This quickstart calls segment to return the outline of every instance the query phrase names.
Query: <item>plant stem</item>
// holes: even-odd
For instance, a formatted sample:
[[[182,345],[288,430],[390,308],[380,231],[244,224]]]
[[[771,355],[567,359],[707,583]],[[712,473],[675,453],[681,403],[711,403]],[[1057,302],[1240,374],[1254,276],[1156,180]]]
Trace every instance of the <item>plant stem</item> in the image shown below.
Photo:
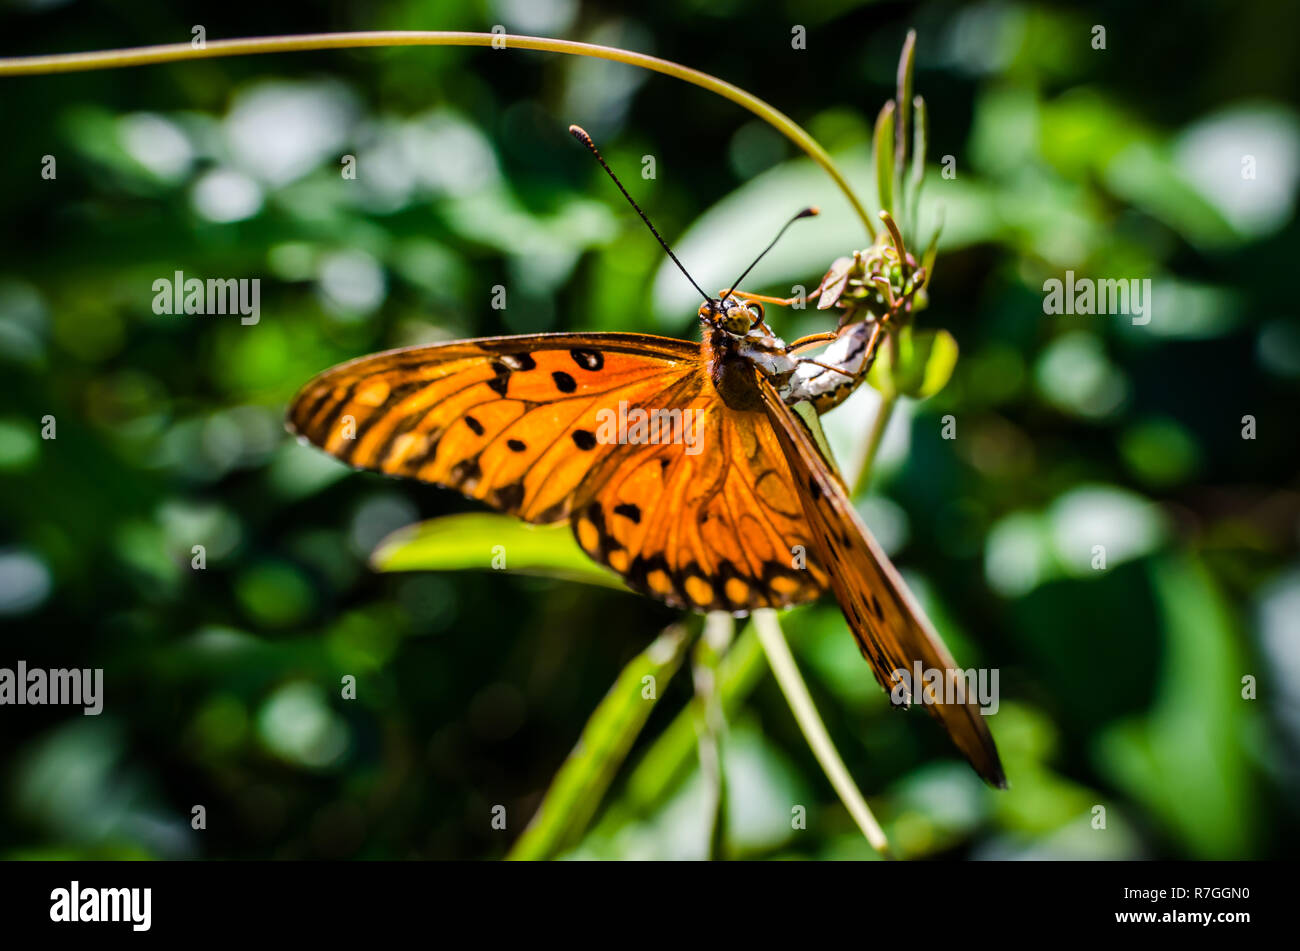
[[[875,459],[899,396],[895,395],[882,396],[881,404],[873,421],[857,471],[851,493],[851,498],[856,498],[868,488]]]
[[[555,776],[537,812],[506,857],[515,860],[536,860],[548,858],[578,841],[662,692],[681,664],[691,639],[685,626],[673,624],[623,669],[618,679],[587,721],[578,743]],[[647,676],[652,689],[647,696]]]
[[[754,95],[712,75],[660,58],[601,45],[532,36],[451,31],[364,31],[249,38],[211,41],[196,49],[190,42],[92,52],[0,58],[0,76],[59,73],[134,66],[230,56],[316,50],[409,46],[467,46],[539,50],[605,59],[658,72],[688,82],[727,98],[763,119],[788,138],[828,173],[849,201],[873,239],[876,232],[874,223],[831,157],[814,138],[788,116]]]
[[[630,772],[620,799],[611,805],[601,820],[600,827],[619,827],[631,817],[642,817],[664,800],[671,790],[685,775],[692,755],[697,748],[692,710],[687,709],[680,712],[643,755]],[[724,717],[737,710],[765,675],[764,655],[751,623],[744,627],[720,662],[716,680],[719,700]]]
[[[722,744],[725,724],[718,681],[719,662],[734,636],[734,618],[725,612],[712,612],[707,616],[704,636],[698,640],[694,651],[693,672],[696,694],[693,705],[701,771],[709,798],[708,853],[710,860],[723,859],[726,827],[726,779],[722,750]]]
[[[775,612],[769,608],[753,612],[754,624],[772,670],[810,747],[836,792],[872,847],[884,857],[891,857],[887,839],[862,795],[852,780],[819,715],[791,653]]]

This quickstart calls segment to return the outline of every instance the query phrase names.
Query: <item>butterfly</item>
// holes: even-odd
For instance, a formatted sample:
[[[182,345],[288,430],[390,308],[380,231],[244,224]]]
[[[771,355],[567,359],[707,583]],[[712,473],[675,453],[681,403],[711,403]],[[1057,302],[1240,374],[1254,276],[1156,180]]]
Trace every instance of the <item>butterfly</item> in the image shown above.
[[[441,485],[536,525],[567,521],[586,555],[616,572],[632,589],[679,608],[737,613],[794,606],[833,592],[879,684],[904,704],[911,701],[914,664],[942,672],[946,687],[962,677],[953,659],[850,501],[846,487],[809,426],[790,404],[807,401],[820,411],[842,401],[864,377],[885,330],[875,320],[841,328],[820,361],[804,360],[765,326],[760,298],[731,290],[710,298],[699,309],[699,342],[628,332],[549,333],[481,338],[380,352],[328,369],[305,385],[290,404],[286,423],[291,432],[354,467]],[[1006,781],[991,735],[976,704],[930,686],[925,703],[978,773],[996,787]],[[610,422],[635,417],[646,425],[616,432]],[[605,165],[634,208],[648,220]]]

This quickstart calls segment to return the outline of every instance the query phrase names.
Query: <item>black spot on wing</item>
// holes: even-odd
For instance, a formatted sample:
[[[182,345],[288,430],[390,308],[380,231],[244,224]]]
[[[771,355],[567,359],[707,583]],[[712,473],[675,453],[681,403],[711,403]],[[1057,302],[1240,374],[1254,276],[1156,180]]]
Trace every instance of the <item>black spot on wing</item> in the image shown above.
[[[552,378],[558,390],[564,393],[571,393],[575,391],[577,386],[576,382],[570,374],[562,371],[553,371]]]
[[[496,489],[493,494],[495,504],[501,508],[509,511],[516,510],[520,505],[524,497],[525,491],[523,482],[518,482]]]
[[[478,458],[477,456],[458,461],[449,472],[449,477],[453,485],[460,487],[471,488],[481,477],[482,473]]]
[[[573,431],[572,436],[573,441],[580,450],[588,451],[596,447],[597,441],[595,436],[591,431],[578,429]]]
[[[507,445],[510,450],[517,453],[525,451],[527,448],[527,444],[519,439],[512,438],[507,440]]]
[[[635,524],[639,524],[641,517],[641,510],[637,505],[629,503],[624,503],[616,506],[614,509],[615,514],[625,517]]]
[[[524,372],[536,368],[536,362],[532,356],[526,353],[508,354],[501,356],[501,362],[514,371]]]
[[[571,356],[577,365],[588,371],[598,371],[603,368],[604,362],[603,354],[598,351],[578,348],[570,349]]]
[[[500,396],[505,397],[507,393],[509,378],[512,372],[511,368],[501,362],[493,362],[492,367],[494,374],[494,378],[488,381],[488,386]]]
[[[608,531],[603,508],[599,502],[593,502],[587,506],[584,515],[596,530],[599,541],[599,552],[597,556],[602,562],[607,563],[609,554],[614,551],[622,550],[625,546]]]
[[[465,415],[464,420],[468,427],[477,435],[481,436],[485,432],[483,425],[474,417],[470,415]]]

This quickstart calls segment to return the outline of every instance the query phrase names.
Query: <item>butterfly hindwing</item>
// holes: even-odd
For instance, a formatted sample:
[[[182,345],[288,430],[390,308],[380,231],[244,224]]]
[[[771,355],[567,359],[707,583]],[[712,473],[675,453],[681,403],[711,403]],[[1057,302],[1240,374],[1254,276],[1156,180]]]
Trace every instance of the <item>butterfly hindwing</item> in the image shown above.
[[[829,466],[803,422],[766,381],[760,384],[765,408],[774,433],[797,475],[795,484],[816,550],[852,632],[877,679],[887,691],[908,687],[918,660],[925,671],[942,670],[946,688],[960,677],[954,660],[914,600],[904,582],[863,523],[837,474]],[[938,696],[926,699],[926,704],[981,776],[998,788],[1007,783],[993,739],[973,698],[949,704]],[[897,671],[907,671],[908,682]]]
[[[709,386],[683,408],[691,413],[692,439],[687,444],[629,445],[606,459],[592,478],[597,488],[576,512],[575,533],[584,551],[622,574],[633,588],[667,602],[701,611],[722,610],[739,613],[762,607],[782,607],[813,599],[825,588],[827,579],[815,557],[808,559],[811,544],[793,485],[789,466],[762,413],[730,410]]]

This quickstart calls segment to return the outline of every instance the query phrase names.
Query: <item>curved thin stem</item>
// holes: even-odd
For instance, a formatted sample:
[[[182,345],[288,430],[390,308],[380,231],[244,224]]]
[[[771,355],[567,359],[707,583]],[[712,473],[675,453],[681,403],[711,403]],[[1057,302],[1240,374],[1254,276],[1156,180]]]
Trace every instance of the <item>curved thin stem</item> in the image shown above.
[[[59,73],[126,67],[229,56],[315,50],[407,46],[468,46],[539,50],[605,59],[658,72],[704,88],[738,104],[776,128],[825,170],[844,194],[873,238],[876,232],[874,223],[831,157],[813,137],[784,113],[743,89],[701,71],[645,54],[589,43],[520,35],[450,31],[362,31],[208,41],[201,47],[180,43],[92,52],[0,58],[0,76]]]
[[[811,749],[833,787],[871,846],[885,858],[892,857],[886,836],[854,782],[828,733],[795,662],[774,610],[761,608],[753,613],[754,625],[772,670]]]
[[[712,861],[725,858],[725,839],[727,819],[727,783],[722,749],[726,725],[718,682],[718,675],[721,658],[734,637],[734,618],[725,611],[710,612],[706,618],[704,634],[696,643],[693,661],[693,676],[696,694],[693,704],[701,773],[706,785],[706,795],[709,801],[708,813],[707,854]]]
[[[857,498],[869,488],[871,472],[885,432],[891,419],[898,398],[896,394],[883,397],[862,452],[851,493],[851,498]]]

